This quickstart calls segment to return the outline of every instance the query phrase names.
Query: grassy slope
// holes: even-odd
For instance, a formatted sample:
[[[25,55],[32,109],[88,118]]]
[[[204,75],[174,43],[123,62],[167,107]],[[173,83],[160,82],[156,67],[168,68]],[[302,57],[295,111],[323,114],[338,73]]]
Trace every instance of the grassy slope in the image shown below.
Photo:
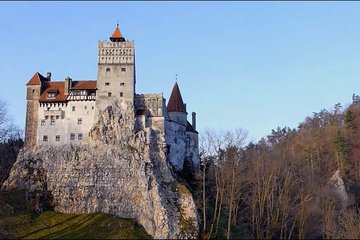
[[[34,214],[26,210],[23,203],[23,194],[20,192],[14,192],[8,193],[4,192],[0,192],[0,228],[21,238],[28,239],[48,238],[75,239],[97,239],[101,238],[106,239],[149,239],[150,237],[141,226],[130,220],[122,219],[112,215],[103,213],[81,214],[66,214],[50,211],[39,214]]]

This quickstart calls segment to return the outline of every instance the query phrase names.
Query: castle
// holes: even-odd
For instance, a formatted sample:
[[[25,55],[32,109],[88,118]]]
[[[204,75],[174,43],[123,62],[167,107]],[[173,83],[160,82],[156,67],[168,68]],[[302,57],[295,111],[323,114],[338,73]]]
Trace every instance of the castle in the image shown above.
[[[135,52],[134,41],[125,40],[118,25],[109,40],[98,41],[98,63],[97,80],[74,80],[68,77],[61,81],[52,81],[50,71],[45,78],[38,72],[27,82],[25,141],[27,147],[47,145],[57,146],[67,144],[84,144],[90,140],[89,134],[98,117],[99,113],[115,102],[122,102],[132,105],[134,110],[135,132],[148,127],[158,130],[163,134],[167,150],[167,158],[176,169],[182,169],[185,158],[195,165],[199,165],[198,133],[196,129],[196,114],[192,112],[192,123],[188,123],[186,105],[183,101],[178,84],[175,81],[168,103],[162,94],[136,94],[135,89],[136,80],[135,67]]]

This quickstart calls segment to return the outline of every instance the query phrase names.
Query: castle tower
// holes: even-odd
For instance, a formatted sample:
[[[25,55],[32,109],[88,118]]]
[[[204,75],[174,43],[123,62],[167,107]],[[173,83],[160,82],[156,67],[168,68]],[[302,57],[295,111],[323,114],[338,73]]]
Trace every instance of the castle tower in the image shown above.
[[[171,120],[172,120],[183,125],[183,126],[187,126],[187,114],[185,105],[182,98],[178,84],[175,82],[174,86],[171,93],[167,107],[167,110],[169,114]]]
[[[25,145],[29,147],[36,145],[38,118],[39,103],[38,101],[41,93],[42,83],[48,80],[39,73],[37,71],[33,76],[26,85],[27,87],[27,91],[26,101],[27,103],[26,108],[26,112],[25,135]]]
[[[96,105],[97,112],[104,109],[109,105],[116,100],[120,100],[127,101],[133,104],[134,103],[135,87],[135,56],[134,41],[129,41],[124,38],[117,24],[117,26],[109,41],[99,41],[98,46],[98,69],[97,82]]]

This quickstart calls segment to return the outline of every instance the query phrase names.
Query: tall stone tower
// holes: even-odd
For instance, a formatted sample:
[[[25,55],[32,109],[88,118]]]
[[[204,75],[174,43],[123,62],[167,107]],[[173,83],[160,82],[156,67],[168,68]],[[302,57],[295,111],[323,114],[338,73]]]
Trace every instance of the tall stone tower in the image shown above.
[[[27,92],[26,99],[27,105],[26,112],[25,135],[25,144],[28,148],[29,147],[36,145],[37,130],[38,122],[38,115],[39,103],[38,101],[40,97],[42,84],[43,82],[48,80],[39,73],[37,71],[29,81],[26,86],[27,86]]]
[[[98,112],[104,109],[113,102],[118,99],[134,103],[135,87],[136,78],[135,75],[135,56],[134,41],[129,41],[124,38],[118,26],[118,24],[109,41],[99,41],[98,46],[98,66],[97,85],[96,108]]]

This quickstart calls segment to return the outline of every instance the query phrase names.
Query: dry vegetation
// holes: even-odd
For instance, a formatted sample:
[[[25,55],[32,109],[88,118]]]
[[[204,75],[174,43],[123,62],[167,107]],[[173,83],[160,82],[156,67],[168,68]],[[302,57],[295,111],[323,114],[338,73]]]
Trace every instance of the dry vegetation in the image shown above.
[[[246,134],[240,130],[224,132],[207,130],[202,134],[201,145],[202,162],[201,173],[194,176],[192,188],[196,195],[197,203],[201,211],[202,223],[202,238],[279,238],[283,239],[312,238],[360,238],[360,221],[359,214],[360,194],[360,105],[359,98],[354,96],[352,104],[342,112],[340,104],[336,104],[332,111],[323,110],[306,119],[297,129],[281,128],[272,131],[270,135],[256,143],[244,145]],[[348,200],[341,195],[330,179],[338,169],[345,184]]]

